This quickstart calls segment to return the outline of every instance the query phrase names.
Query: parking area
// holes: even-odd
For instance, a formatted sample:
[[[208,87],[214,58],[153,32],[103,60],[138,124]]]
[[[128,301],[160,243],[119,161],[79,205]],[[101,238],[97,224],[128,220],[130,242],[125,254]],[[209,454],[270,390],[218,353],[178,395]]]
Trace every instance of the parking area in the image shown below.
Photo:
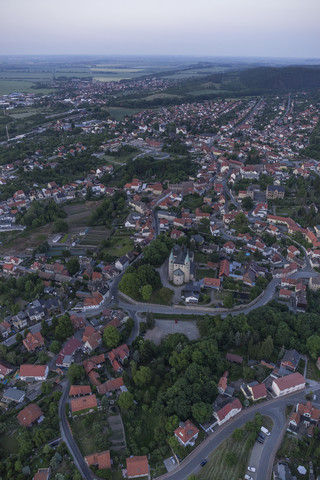
[[[180,320],[175,324],[174,315],[172,320],[155,320],[155,326],[152,330],[148,330],[145,335],[145,339],[151,340],[157,345],[159,345],[162,339],[169,334],[178,333],[182,333],[186,335],[189,340],[197,340],[199,337],[199,332],[195,321],[190,321]]]
[[[178,464],[174,456],[171,457],[164,460],[164,464],[168,472],[171,472]]]

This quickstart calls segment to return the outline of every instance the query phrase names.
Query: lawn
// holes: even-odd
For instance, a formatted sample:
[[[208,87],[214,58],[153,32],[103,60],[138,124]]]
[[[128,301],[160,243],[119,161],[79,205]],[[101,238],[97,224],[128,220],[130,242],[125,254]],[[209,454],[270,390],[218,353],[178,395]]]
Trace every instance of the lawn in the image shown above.
[[[196,272],[196,280],[200,280],[206,277],[213,278],[215,278],[216,269],[197,269]]]
[[[235,441],[230,437],[219,446],[209,458],[209,461],[198,476],[199,480],[213,480],[217,479],[222,480],[236,480],[239,478],[243,478],[246,471],[246,466],[248,462],[251,450],[250,432],[244,431],[243,439],[240,441]],[[232,453],[234,456],[234,465],[229,465],[228,458]]]
[[[130,236],[114,235],[109,239],[110,245],[110,246],[104,249],[103,252],[118,257],[120,257],[124,255],[133,249],[134,245],[134,243]]]
[[[310,359],[308,359],[307,370],[307,378],[312,380],[319,381],[320,381],[320,372],[316,365],[316,362]]]

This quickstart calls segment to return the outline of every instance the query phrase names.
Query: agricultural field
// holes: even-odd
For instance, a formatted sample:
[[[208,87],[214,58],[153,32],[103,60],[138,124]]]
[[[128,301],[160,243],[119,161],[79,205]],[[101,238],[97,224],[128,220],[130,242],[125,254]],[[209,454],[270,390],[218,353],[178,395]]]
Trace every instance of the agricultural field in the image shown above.
[[[133,249],[134,245],[134,243],[132,239],[127,235],[123,235],[116,234],[114,235],[108,239],[108,247],[101,251],[104,253],[107,253],[113,256],[120,257],[124,255]]]
[[[7,95],[11,93],[17,92],[22,93],[48,94],[50,94],[56,90],[40,86],[38,87],[34,81],[22,80],[16,80],[6,79],[0,78],[0,95]]]
[[[87,234],[83,236],[80,242],[80,245],[84,246],[93,247],[97,247],[102,241],[106,239],[109,233],[109,232],[106,228],[102,227],[92,227]]]
[[[69,233],[78,233],[80,228],[81,229],[88,225],[88,220],[93,211],[101,204],[100,200],[92,202],[87,201],[66,205],[63,210],[67,213],[67,218],[65,219],[68,224],[69,229]]]
[[[121,120],[125,118],[126,116],[130,116],[141,111],[141,109],[122,108],[120,107],[108,107],[108,112],[110,113],[111,117],[117,120]]]

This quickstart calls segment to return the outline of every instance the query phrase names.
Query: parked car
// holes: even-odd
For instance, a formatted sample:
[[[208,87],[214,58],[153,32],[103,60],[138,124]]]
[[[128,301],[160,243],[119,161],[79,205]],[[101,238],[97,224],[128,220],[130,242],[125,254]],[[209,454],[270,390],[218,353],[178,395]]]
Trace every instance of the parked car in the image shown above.
[[[206,459],[202,460],[202,462],[200,464],[201,467],[205,466],[208,461],[209,460]]]
[[[270,432],[264,427],[262,426],[261,428],[261,432],[266,435],[269,436],[270,436]]]
[[[244,480],[253,480],[253,479],[250,475],[246,474],[244,478],[246,479]]]
[[[259,433],[258,436],[259,437],[264,440],[265,440],[265,435],[263,433]]]
[[[256,470],[256,468],[251,466],[248,466],[248,470],[251,472],[255,472]]]
[[[259,443],[264,444],[264,440],[260,437],[257,437],[256,441]]]

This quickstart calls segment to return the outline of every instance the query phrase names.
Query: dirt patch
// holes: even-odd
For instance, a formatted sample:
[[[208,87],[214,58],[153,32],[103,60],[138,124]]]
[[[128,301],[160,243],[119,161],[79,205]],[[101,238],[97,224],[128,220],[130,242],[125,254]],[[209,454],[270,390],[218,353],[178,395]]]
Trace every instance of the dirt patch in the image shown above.
[[[49,234],[52,234],[53,230],[53,222],[46,225],[38,228],[34,230],[26,231],[21,232],[14,238],[9,241],[5,244],[0,247],[0,254],[7,255],[18,256],[21,254],[27,255],[32,254],[32,250],[36,248],[44,242]]]
[[[152,330],[148,330],[145,336],[145,339],[152,340],[156,345],[160,345],[161,339],[170,334],[177,333],[182,333],[186,335],[189,340],[197,340],[199,337],[199,332],[195,321],[178,321],[176,324],[173,318],[172,320],[155,320],[155,326]]]

